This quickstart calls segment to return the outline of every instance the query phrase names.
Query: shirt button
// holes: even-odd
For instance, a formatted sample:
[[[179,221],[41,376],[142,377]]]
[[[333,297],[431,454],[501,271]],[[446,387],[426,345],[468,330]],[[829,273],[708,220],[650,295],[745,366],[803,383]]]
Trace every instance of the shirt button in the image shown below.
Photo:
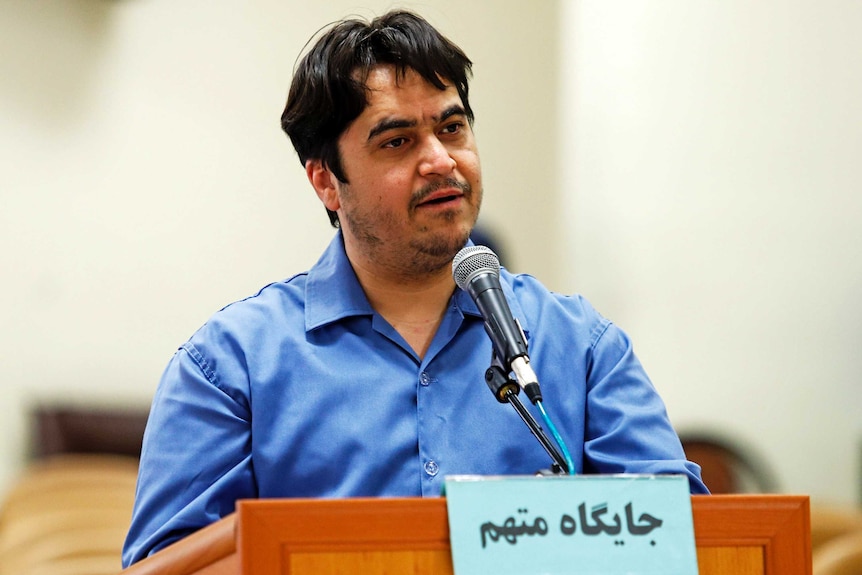
[[[439,471],[439,466],[435,461],[431,460],[426,462],[424,466],[425,471],[429,476],[433,477],[437,475]]]
[[[420,375],[420,384],[423,386],[427,386],[431,383],[431,379],[432,379],[427,373],[423,371]]]

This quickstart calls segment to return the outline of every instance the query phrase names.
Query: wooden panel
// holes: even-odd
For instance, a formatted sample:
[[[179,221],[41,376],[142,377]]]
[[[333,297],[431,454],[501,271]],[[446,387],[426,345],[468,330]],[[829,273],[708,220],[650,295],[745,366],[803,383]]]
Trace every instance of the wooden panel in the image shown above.
[[[290,567],[280,572],[284,574],[299,575],[342,575],[346,573],[361,573],[365,575],[383,575],[395,573],[408,573],[418,575],[439,575],[453,572],[451,553],[447,550],[423,551],[355,552],[318,552],[310,553],[285,550],[287,556],[282,564]]]
[[[692,505],[697,549],[716,547],[757,547],[763,549],[763,572],[767,575],[779,575],[790,574],[811,575],[812,570],[810,527],[809,498],[804,496],[772,495],[725,495],[721,496],[692,496]]]
[[[759,546],[751,547],[703,547],[697,549],[699,575],[765,575],[765,569],[763,548]]]
[[[240,502],[239,548],[242,552],[241,563],[245,573],[258,573],[279,563],[296,567],[283,573],[302,575],[322,572],[316,566],[308,571],[298,570],[316,553],[319,561],[336,561],[339,557],[352,562],[373,551],[418,553],[424,556],[448,555],[448,524],[444,499],[349,499],[320,501],[304,500]],[[692,503],[698,557],[701,575],[811,575],[810,527],[807,496],[734,495],[730,496],[693,496]],[[444,574],[452,573],[450,561],[444,568],[439,565],[425,572],[410,562],[406,572]],[[369,561],[371,565],[381,557],[389,557],[400,561],[403,556],[384,553]],[[369,567],[356,565],[356,570],[365,573],[377,573]]]
[[[315,554],[323,564],[338,556],[350,559],[387,557],[398,559],[418,553],[424,562],[430,557],[447,557],[447,570],[441,570],[438,561],[432,561],[435,567],[429,571],[414,571],[418,574],[452,573],[445,499],[350,499],[346,500],[287,500],[274,504],[265,500],[239,501],[238,513],[241,518],[237,542],[243,573],[271,573],[273,566],[284,563],[302,565],[312,561]],[[309,571],[285,570],[280,572],[296,575],[321,573],[316,566]],[[364,567],[355,572],[373,573]],[[346,568],[340,572],[353,572]]]

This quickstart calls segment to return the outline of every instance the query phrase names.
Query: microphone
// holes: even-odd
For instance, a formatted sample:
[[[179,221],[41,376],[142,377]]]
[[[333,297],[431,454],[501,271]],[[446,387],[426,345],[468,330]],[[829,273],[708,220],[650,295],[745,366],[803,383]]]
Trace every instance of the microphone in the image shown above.
[[[518,382],[533,404],[542,399],[537,378],[530,364],[525,335],[518,321],[513,317],[499,280],[500,264],[497,255],[490,249],[484,246],[469,246],[460,250],[453,260],[453,276],[458,287],[469,293],[483,316],[485,329],[492,341],[496,356],[506,369],[514,373]]]

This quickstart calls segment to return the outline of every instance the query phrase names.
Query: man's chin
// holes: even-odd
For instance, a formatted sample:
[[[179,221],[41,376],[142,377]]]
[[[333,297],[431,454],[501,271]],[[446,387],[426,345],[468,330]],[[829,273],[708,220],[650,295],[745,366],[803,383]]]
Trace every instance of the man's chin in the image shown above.
[[[428,271],[435,271],[450,265],[453,258],[466,244],[470,234],[469,230],[461,233],[445,235],[441,235],[414,242],[413,247],[415,251],[417,261],[416,264]]]

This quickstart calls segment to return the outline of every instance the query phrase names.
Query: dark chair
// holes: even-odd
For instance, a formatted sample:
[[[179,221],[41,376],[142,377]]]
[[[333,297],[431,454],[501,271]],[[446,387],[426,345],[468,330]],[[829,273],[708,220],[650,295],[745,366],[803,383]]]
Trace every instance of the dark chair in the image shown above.
[[[692,432],[679,434],[681,439],[687,458],[701,466],[703,481],[713,494],[747,493],[774,493],[778,491],[777,481],[765,458],[726,436],[703,433]]]
[[[129,456],[139,459],[144,431],[149,410],[141,408],[135,409],[131,408],[113,409],[102,407],[60,406],[39,406],[32,411],[33,439],[32,456],[36,459],[59,454],[104,454]]]

